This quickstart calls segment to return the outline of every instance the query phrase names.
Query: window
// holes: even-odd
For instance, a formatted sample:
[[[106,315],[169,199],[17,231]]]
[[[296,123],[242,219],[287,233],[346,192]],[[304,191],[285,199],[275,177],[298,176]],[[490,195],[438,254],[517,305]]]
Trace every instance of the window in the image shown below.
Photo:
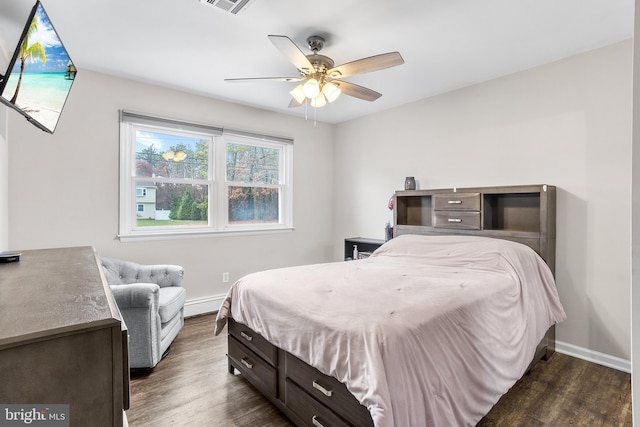
[[[226,159],[225,172],[227,184],[228,212],[228,219],[230,224],[263,224],[278,223],[280,216],[280,194],[282,189],[281,162],[281,150],[278,146],[260,145],[249,144],[231,137],[231,142],[225,143],[225,153]]]
[[[122,111],[121,116],[120,239],[179,235],[279,230],[292,228],[291,167],[293,145],[290,139],[260,135],[208,126],[158,118]]]

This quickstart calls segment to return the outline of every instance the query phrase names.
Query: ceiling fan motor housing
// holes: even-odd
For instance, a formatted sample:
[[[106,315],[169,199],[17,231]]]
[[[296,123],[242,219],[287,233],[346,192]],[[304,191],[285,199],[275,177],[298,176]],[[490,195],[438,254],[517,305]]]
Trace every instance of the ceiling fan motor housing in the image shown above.
[[[311,51],[315,54],[323,48],[325,41],[324,37],[314,35],[307,38],[307,43]]]
[[[328,70],[334,67],[335,63],[332,59],[324,55],[319,55],[318,52],[323,48],[325,41],[324,37],[319,36],[315,35],[307,38],[307,42],[309,49],[314,53],[306,56],[309,61],[315,68],[315,73],[323,73]]]
[[[306,56],[309,61],[314,67],[317,72],[324,72],[334,67],[334,61],[330,58],[323,55],[313,54]]]

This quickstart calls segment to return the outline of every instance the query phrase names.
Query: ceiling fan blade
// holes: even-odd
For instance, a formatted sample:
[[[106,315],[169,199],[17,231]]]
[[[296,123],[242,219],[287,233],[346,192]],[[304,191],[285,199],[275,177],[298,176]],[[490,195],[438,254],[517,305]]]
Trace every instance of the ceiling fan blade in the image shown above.
[[[268,36],[271,41],[285,56],[290,62],[296,66],[296,68],[306,74],[310,73],[314,71],[314,67],[305,55],[289,37],[280,35],[270,35]]]
[[[239,82],[262,81],[267,81],[290,82],[295,82],[304,80],[304,77],[258,77],[256,78],[237,78],[223,79],[227,82],[233,82],[231,83]]]
[[[347,82],[338,80],[331,80],[331,82],[337,85],[344,94],[364,100],[369,101],[374,101],[383,95],[382,94],[362,86]]]
[[[391,52],[387,53],[360,59],[337,66],[327,71],[327,75],[334,77],[344,77],[375,71],[400,65],[404,63],[404,60],[399,52]]]

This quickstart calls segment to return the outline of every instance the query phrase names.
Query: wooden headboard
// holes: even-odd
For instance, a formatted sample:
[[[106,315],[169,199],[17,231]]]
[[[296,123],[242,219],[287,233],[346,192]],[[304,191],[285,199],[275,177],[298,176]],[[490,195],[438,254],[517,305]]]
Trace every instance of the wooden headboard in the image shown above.
[[[556,187],[549,185],[525,185],[520,186],[480,187],[398,191],[395,193],[394,214],[394,236],[405,234],[423,234],[428,235],[445,234],[476,235],[504,239],[519,242],[532,248],[543,258],[555,274],[556,214]]]

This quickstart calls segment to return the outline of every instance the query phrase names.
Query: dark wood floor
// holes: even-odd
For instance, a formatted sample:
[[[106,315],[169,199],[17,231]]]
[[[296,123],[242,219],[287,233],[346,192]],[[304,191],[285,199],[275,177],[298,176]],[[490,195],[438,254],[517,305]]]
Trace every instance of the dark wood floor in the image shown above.
[[[185,326],[172,346],[171,351],[152,371],[131,375],[131,408],[126,412],[130,427],[163,426],[211,426],[220,427],[293,426],[241,376],[228,374],[226,356],[226,335],[213,336],[214,315],[206,315],[187,319]],[[631,426],[631,375],[557,353],[548,362],[539,363],[508,392],[478,425],[483,426]]]

